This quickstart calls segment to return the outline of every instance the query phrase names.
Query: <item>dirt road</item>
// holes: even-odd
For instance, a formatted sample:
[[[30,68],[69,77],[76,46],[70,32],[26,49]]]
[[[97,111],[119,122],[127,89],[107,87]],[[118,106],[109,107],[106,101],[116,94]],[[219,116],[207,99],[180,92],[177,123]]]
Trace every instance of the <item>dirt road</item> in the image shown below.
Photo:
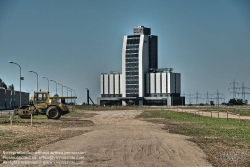
[[[68,140],[61,141],[43,148],[40,151],[79,151],[86,152],[85,159],[84,161],[86,166],[154,166],[193,166],[211,166],[206,162],[204,153],[194,144],[186,140],[187,137],[167,133],[167,131],[162,129],[163,126],[154,124],[144,121],[134,119],[135,116],[140,114],[140,111],[98,111],[96,116],[89,118],[97,125],[89,128],[82,128],[85,130],[92,130],[88,133]]]
[[[89,130],[89,132],[79,136],[51,144],[39,149],[42,152],[85,152],[84,156],[85,158],[82,166],[95,167],[93,166],[104,167],[117,167],[115,166],[123,167],[127,166],[132,167],[140,166],[145,167],[165,166],[178,167],[183,166],[188,167],[201,166],[199,167],[212,166],[205,160],[206,156],[198,146],[191,142],[187,141],[188,137],[168,133],[167,131],[162,129],[164,125],[156,124],[134,118],[142,112],[140,111],[118,111],[90,111],[88,112],[98,114],[90,118],[84,118],[84,120],[88,119],[94,122],[96,126],[86,127],[81,127],[82,130]],[[52,164],[51,166],[68,166],[66,165]],[[79,130],[79,128],[72,128],[69,130]],[[61,129],[65,131],[70,129]],[[38,167],[43,165],[34,165]]]

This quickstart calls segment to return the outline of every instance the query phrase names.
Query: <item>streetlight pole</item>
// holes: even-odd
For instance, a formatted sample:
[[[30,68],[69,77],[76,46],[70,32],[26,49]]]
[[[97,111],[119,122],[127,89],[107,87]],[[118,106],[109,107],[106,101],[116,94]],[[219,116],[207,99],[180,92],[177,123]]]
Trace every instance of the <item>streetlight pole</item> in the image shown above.
[[[67,96],[68,98],[68,87],[66,86],[61,86],[64,87],[67,89]],[[67,103],[68,103],[68,99],[67,98]]]
[[[63,85],[59,83],[57,84],[62,86],[62,97],[63,95]]]
[[[75,90],[72,89],[72,92],[73,90],[75,95],[74,95],[76,98],[76,94]]]
[[[49,91],[49,79],[43,76],[40,76],[43,78],[48,80],[48,93]]]
[[[89,105],[89,90],[90,89],[86,88],[87,92],[87,105]]]
[[[29,72],[35,73],[37,76],[37,92],[38,90],[38,75],[35,71],[29,70]]]
[[[68,87],[64,86],[62,86],[62,91],[63,89],[63,87],[67,87],[66,88]]]
[[[57,82],[53,80],[49,80],[56,83],[56,95],[57,93]],[[58,82],[58,84],[59,84],[59,83]]]
[[[21,77],[21,66],[17,63],[10,61],[9,62],[9,63],[18,65],[20,69],[20,104],[19,104],[21,108],[21,80],[23,80],[23,77]]]
[[[72,90],[73,89],[69,88],[71,91],[71,98],[72,96]],[[71,99],[71,104],[72,102],[72,97]]]
[[[71,88],[67,87],[66,86],[67,90],[67,96],[68,98],[68,90]],[[68,103],[68,99],[67,98],[67,103]]]
[[[76,94],[75,90],[71,89],[74,91],[75,96],[74,101],[74,105],[75,103]]]

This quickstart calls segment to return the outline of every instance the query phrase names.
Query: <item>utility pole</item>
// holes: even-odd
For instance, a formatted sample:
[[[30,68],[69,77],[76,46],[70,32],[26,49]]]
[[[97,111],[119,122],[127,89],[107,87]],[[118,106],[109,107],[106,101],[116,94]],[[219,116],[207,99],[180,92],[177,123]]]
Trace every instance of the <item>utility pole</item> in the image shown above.
[[[231,84],[230,82],[230,87],[232,84],[233,87],[232,88],[228,88],[228,90],[232,89],[234,91],[229,93],[233,93],[233,99],[237,98],[236,97],[236,92],[237,94],[236,90],[240,88],[237,87],[235,86],[239,84],[236,82],[235,83],[235,78],[234,80]]]
[[[250,94],[250,93],[246,92],[245,89],[249,89],[250,91],[250,88],[249,87],[245,87],[244,85],[244,81],[242,84],[242,87],[240,89],[242,90],[241,93],[238,94],[242,94],[242,99],[244,103],[245,99],[245,94]]]
[[[188,97],[189,101],[189,104],[191,104],[191,99],[193,99],[193,97],[191,96],[194,96],[189,93]]]
[[[195,95],[196,103],[197,105],[199,103],[199,99],[203,98],[200,96],[202,94],[198,93],[198,89],[197,92],[193,95]]]
[[[225,99],[219,96],[224,94],[220,93],[219,92],[217,88],[217,93],[212,94],[217,96],[213,99],[216,99],[217,104],[219,107],[219,100],[221,99]]]
[[[206,102],[208,105],[211,98],[210,96],[212,95],[208,93],[208,90],[206,94],[203,94],[206,96],[205,100],[206,98]]]
[[[91,98],[90,98],[89,94],[89,90],[90,89],[86,88],[87,92],[87,105],[89,105],[89,101],[90,99],[93,104],[94,105],[95,105]]]

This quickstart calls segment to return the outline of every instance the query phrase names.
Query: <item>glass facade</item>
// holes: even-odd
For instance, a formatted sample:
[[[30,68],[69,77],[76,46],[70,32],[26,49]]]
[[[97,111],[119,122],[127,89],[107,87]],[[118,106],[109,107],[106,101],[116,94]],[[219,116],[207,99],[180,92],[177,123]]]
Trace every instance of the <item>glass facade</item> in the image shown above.
[[[139,68],[138,55],[139,49],[140,35],[129,35],[131,36],[127,36],[126,55],[126,60],[125,58],[126,66],[126,97],[138,97],[139,95]]]

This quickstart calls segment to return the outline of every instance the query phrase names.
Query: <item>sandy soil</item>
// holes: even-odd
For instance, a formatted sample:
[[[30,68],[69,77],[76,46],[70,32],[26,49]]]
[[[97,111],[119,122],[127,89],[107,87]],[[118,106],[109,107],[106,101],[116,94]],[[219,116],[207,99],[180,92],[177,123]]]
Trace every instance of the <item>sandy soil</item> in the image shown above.
[[[82,166],[95,167],[93,166],[102,167],[122,167],[126,166],[133,167],[139,166],[146,167],[156,167],[165,166],[178,167],[182,166],[189,167],[201,166],[199,167],[213,166],[206,161],[206,156],[198,146],[191,142],[187,141],[188,137],[168,133],[167,130],[163,130],[163,125],[159,124],[155,124],[137,119],[134,118],[142,112],[140,111],[130,111],[90,111],[88,112],[98,114],[90,118],[84,118],[84,120],[88,119],[94,122],[96,126],[86,127],[81,127],[82,130],[90,130],[88,133],[68,139],[59,141],[53,144],[51,144],[39,149],[39,151],[46,152],[48,151],[53,152],[85,152]],[[28,165],[31,166],[70,166],[66,165],[52,164],[54,165]],[[70,130],[79,130],[79,126],[78,128],[71,128]],[[69,130],[69,128],[65,128],[61,130]]]

